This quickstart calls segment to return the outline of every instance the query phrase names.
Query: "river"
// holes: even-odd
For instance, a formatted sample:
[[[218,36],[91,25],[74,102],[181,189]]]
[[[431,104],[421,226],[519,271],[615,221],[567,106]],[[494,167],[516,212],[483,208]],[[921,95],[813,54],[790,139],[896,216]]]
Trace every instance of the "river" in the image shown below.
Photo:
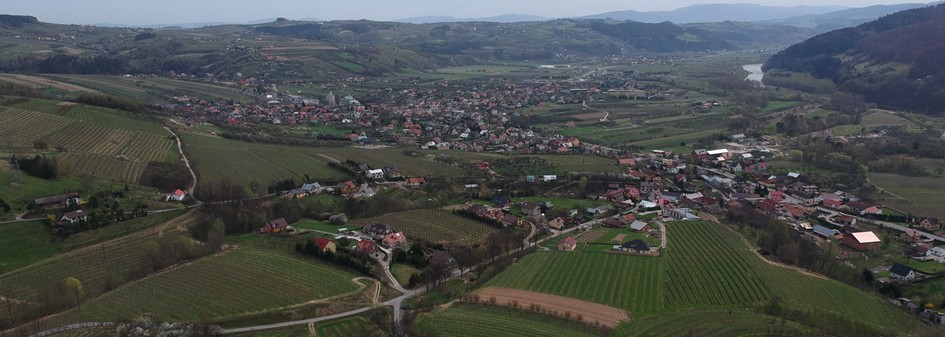
[[[762,70],[762,64],[750,64],[745,66],[744,64],[743,69],[751,73],[744,79],[760,83],[763,87],[762,81],[764,76],[764,72]]]

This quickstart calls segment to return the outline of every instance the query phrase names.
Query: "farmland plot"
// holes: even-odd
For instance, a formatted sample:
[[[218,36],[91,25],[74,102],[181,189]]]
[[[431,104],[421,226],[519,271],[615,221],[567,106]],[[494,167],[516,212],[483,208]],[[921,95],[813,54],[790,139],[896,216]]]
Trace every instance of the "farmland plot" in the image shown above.
[[[416,324],[425,331],[430,331],[439,336],[468,336],[472,337],[501,336],[521,336],[525,337],[568,336],[578,337],[603,335],[583,324],[570,322],[559,318],[509,309],[479,305],[463,304],[455,304],[446,308],[423,314],[418,318]]]
[[[13,141],[14,145],[18,147],[32,147],[34,141],[54,133],[75,122],[71,119],[52,115],[44,113],[19,109],[4,108],[0,108],[0,131],[4,131],[8,130],[12,131]]]

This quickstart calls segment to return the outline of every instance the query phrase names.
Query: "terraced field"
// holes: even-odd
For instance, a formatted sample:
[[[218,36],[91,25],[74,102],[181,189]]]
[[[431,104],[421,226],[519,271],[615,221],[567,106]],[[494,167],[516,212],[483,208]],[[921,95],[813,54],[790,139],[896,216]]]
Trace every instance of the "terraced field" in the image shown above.
[[[497,230],[487,224],[455,214],[451,210],[433,209],[420,209],[388,214],[372,218],[355,220],[350,223],[357,225],[364,225],[370,222],[379,222],[391,225],[397,230],[405,233],[408,239],[414,238],[429,242],[446,243],[470,243],[482,240]]]
[[[591,336],[604,336],[588,326],[578,323],[573,323],[559,318],[509,309],[489,306],[466,304],[455,304],[445,309],[438,310],[420,315],[416,322],[417,326],[425,331],[431,332],[438,336],[474,337],[501,336],[541,337],[552,336],[572,336],[576,337]]]
[[[528,256],[491,281],[486,285],[528,290],[575,298],[625,309],[634,317],[663,310],[666,306],[662,262],[660,258],[591,253],[569,252],[540,252]]]
[[[226,252],[191,263],[130,284],[108,293],[84,305],[81,312],[69,312],[79,319],[104,320],[148,314],[174,321],[185,321],[194,320],[202,316],[219,318],[260,311],[269,310],[343,294],[357,290],[358,286],[351,281],[356,275],[317,261],[300,259],[287,252],[270,252],[247,247],[241,247],[233,251]]]
[[[123,112],[115,110],[79,105],[59,105],[54,101],[36,100],[13,104],[18,107],[23,106],[47,112],[32,111],[15,108],[0,108],[0,130],[10,130],[14,144],[19,153],[27,155],[35,151],[33,142],[43,142],[47,148],[62,152],[62,158],[71,163],[79,176],[84,174],[122,182],[137,182],[147,162],[176,160],[174,143],[163,128],[155,123],[122,116]]]
[[[522,289],[570,297],[627,309],[634,319],[625,329],[641,336],[680,336],[703,329],[712,335],[769,334],[779,331],[787,333],[808,331],[800,324],[782,323],[774,327],[766,323],[777,318],[739,314],[729,318],[719,317],[721,321],[731,320],[732,324],[712,323],[708,325],[690,324],[658,328],[647,325],[650,320],[679,320],[673,313],[682,310],[724,310],[726,316],[729,310],[755,312],[775,299],[783,306],[807,313],[805,325],[813,321],[821,329],[829,329],[841,320],[870,332],[885,331],[895,326],[898,333],[913,334],[928,332],[915,318],[891,306],[883,299],[834,280],[802,274],[794,270],[766,263],[758,257],[740,235],[720,224],[705,222],[678,222],[669,224],[669,246],[659,258],[574,252],[566,253],[556,252],[536,253],[526,257],[495,278],[486,285]]]

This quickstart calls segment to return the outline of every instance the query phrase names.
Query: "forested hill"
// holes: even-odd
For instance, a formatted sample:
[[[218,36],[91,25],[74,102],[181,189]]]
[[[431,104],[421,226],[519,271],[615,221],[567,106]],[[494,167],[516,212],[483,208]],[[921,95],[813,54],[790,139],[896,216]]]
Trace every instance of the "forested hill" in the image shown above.
[[[192,29],[168,30],[62,25],[38,22],[32,17],[0,16],[0,56],[0,72],[74,73],[83,74],[151,74],[184,73],[232,80],[238,72],[250,76],[279,76],[289,79],[306,79],[336,76],[373,76],[499,61],[564,61],[647,53],[692,53],[783,48],[812,36],[811,31],[792,27],[730,22],[678,25],[667,22],[653,24],[610,20],[559,20],[517,23],[476,22],[417,24],[360,20],[315,22],[280,19],[273,22],[255,25],[222,25]]]
[[[786,49],[772,57],[764,66],[764,70],[783,70],[809,73],[815,77],[833,80],[843,90],[862,95],[868,100],[884,106],[906,109],[931,115],[945,116],[945,63],[941,60],[945,52],[945,3],[936,6],[910,10],[897,13],[855,27],[838,30],[816,36]]]

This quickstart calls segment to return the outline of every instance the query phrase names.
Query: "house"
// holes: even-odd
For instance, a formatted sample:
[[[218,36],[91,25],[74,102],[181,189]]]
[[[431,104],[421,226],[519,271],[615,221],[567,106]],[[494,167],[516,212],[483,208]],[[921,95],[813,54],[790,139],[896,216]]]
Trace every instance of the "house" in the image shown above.
[[[385,236],[382,241],[383,245],[390,248],[395,248],[399,247],[406,246],[407,241],[406,240],[406,236],[401,232],[393,232],[395,233],[390,233]]]
[[[845,235],[841,241],[844,244],[856,250],[862,251],[865,250],[877,250],[881,241],[872,231],[867,231],[865,232],[858,232]]]
[[[560,217],[558,217],[548,222],[547,226],[552,229],[559,230],[564,227],[565,223],[563,219]]]
[[[384,178],[384,171],[381,169],[369,169],[365,174],[366,177],[370,179],[380,179]]]
[[[878,215],[882,214],[882,209],[876,206],[871,206],[867,208],[860,211],[860,215]]]
[[[340,186],[338,186],[340,192],[344,195],[351,194],[357,191],[357,186],[353,181],[349,180],[338,185]]]
[[[425,179],[425,178],[421,177],[418,177],[414,178],[409,178],[405,181],[408,187],[417,188],[421,187],[426,184]]]
[[[911,281],[915,279],[916,275],[912,268],[902,264],[896,263],[890,268],[890,278],[901,281]]]
[[[320,238],[315,239],[315,244],[319,252],[323,254],[327,252],[335,253],[337,252],[336,247],[337,249],[335,242],[323,237],[318,237]]]
[[[842,207],[843,203],[842,200],[836,199],[823,199],[823,205],[826,207],[834,208],[836,209]]]
[[[278,218],[265,223],[263,227],[260,230],[261,233],[267,234],[276,233],[280,233],[288,229],[287,221],[283,218]]]
[[[366,225],[362,228],[362,232],[376,238],[381,238],[394,231],[389,225],[381,223],[375,222],[371,222]]]
[[[621,223],[618,219],[614,218],[607,218],[603,220],[603,227],[610,228],[621,228],[623,227],[623,223]]]
[[[820,225],[815,225],[812,231],[816,234],[826,238],[831,238],[839,234],[840,233],[836,229],[828,228],[824,226]]]
[[[577,248],[577,242],[574,238],[569,236],[565,238],[558,242],[558,250],[567,252],[574,251],[574,248]]]
[[[852,216],[848,215],[841,215],[834,220],[839,223],[844,225],[848,225],[852,226],[856,224],[856,218]]]
[[[358,250],[364,252],[368,254],[373,254],[375,251],[377,247],[376,248],[376,243],[374,240],[368,239],[363,239],[361,240],[360,240],[356,248]]]
[[[632,231],[637,232],[649,231],[651,228],[647,223],[642,221],[637,220],[632,223],[629,226]]]
[[[698,216],[692,213],[691,209],[685,208],[676,208],[678,209],[673,209],[669,212],[669,216],[675,219],[683,221],[695,221],[702,220]]]
[[[75,224],[76,222],[85,221],[88,219],[87,213],[82,210],[78,210],[74,211],[65,213],[60,217],[59,222],[67,222],[71,224]]]
[[[541,208],[539,204],[530,202],[526,202],[521,204],[521,212],[527,216],[532,216],[541,215]]]
[[[934,247],[928,250],[928,255],[931,256],[937,260],[945,260],[945,248],[941,247]]]
[[[940,221],[936,218],[923,218],[915,225],[924,230],[929,231],[933,231],[941,229],[942,225]]]
[[[315,193],[321,186],[320,184],[316,182],[317,183],[306,183],[301,186],[300,189],[303,192],[311,194],[311,193]]]
[[[642,254],[649,254],[651,250],[649,244],[645,241],[641,239],[636,239],[625,243],[619,246],[617,250],[625,252],[635,253]]]
[[[621,158],[623,159],[618,159],[618,165],[623,166],[630,167],[634,167],[638,164],[636,164],[636,160],[633,158]]]
[[[502,222],[504,226],[524,226],[525,224],[523,220],[516,216],[512,214],[504,214],[504,215],[500,221]]]
[[[174,201],[179,202],[184,200],[185,198],[185,192],[178,188],[175,192],[166,196],[166,201],[172,202]]]
[[[510,198],[507,196],[495,196],[492,200],[492,201],[495,206],[500,208],[504,208],[508,206],[510,202]]]

